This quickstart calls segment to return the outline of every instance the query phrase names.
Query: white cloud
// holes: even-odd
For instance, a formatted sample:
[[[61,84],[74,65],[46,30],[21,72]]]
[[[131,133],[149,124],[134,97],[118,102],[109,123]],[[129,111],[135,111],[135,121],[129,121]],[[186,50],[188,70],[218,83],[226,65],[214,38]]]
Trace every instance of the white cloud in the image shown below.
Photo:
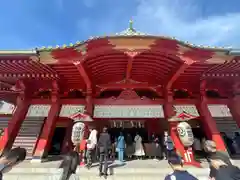
[[[204,19],[201,15],[201,11],[200,7],[195,4],[193,0],[137,0],[138,4],[136,13],[134,19],[136,28],[144,32],[148,32],[152,34],[174,36],[181,40],[188,41],[192,43],[205,45],[218,46],[227,46],[240,47],[240,24],[239,26],[240,18],[240,13],[233,13],[225,14],[217,16],[210,16]]]

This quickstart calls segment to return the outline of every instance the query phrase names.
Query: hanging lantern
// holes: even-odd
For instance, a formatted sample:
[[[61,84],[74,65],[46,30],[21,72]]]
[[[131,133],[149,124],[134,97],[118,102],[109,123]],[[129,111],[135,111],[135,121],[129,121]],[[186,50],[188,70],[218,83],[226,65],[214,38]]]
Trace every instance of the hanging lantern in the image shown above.
[[[75,123],[72,128],[72,132],[71,139],[73,144],[75,145],[80,143],[84,137],[85,129],[85,124],[81,122],[79,122],[79,121]]]
[[[194,142],[194,138],[191,126],[186,122],[180,122],[177,126],[177,131],[180,139],[182,143],[185,147],[189,147],[192,146]]]
[[[86,130],[86,125],[82,122],[86,122],[93,121],[91,117],[89,115],[79,112],[78,112],[74,114],[69,117],[74,120],[74,124],[72,128],[72,132],[71,139],[74,145],[79,144],[82,140],[84,137]]]

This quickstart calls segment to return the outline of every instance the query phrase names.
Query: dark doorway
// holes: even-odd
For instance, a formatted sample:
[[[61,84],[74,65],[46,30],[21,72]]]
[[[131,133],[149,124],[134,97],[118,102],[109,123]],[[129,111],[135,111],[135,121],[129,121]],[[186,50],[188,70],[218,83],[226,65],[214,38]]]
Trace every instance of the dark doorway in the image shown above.
[[[66,133],[66,127],[56,127],[54,131],[54,135],[53,136],[51,145],[49,150],[48,155],[60,155],[62,146],[63,145],[63,141]]]

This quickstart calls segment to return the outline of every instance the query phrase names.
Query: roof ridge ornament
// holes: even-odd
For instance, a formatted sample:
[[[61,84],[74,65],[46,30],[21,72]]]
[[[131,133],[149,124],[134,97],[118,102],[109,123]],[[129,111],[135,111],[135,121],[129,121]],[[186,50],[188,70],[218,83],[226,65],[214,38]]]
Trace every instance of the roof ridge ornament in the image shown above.
[[[147,34],[140,32],[136,31],[133,27],[133,22],[131,19],[129,22],[129,27],[125,30],[121,32],[116,34],[118,36],[146,36]]]
[[[133,21],[131,19],[129,22],[129,29],[133,30],[134,31],[135,31],[133,27]]]

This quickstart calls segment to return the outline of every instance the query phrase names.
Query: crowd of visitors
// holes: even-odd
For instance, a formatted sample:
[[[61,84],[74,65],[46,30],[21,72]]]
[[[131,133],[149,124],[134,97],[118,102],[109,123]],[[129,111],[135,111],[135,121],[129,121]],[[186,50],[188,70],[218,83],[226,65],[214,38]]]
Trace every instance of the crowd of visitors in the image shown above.
[[[173,171],[173,172],[165,176],[165,180],[198,180],[195,176],[189,173],[183,166],[183,160],[176,152],[174,143],[166,131],[164,134],[163,143],[163,147],[161,147],[159,138],[154,133],[151,137],[153,143],[147,148],[151,148],[151,152],[146,148],[144,147],[141,136],[137,132],[134,138],[128,134],[125,137],[123,133],[120,133],[113,144],[109,133],[107,127],[104,127],[102,131],[99,135],[95,129],[90,130],[90,133],[88,137],[82,140],[82,143],[71,152],[66,155],[60,166],[63,170],[60,180],[68,180],[72,175],[76,174],[76,170],[81,161],[85,159],[86,167],[90,169],[95,158],[98,157],[99,163],[99,176],[107,177],[109,158],[113,158],[113,153],[114,151],[117,155],[119,163],[124,163],[125,157],[128,158],[136,157],[136,159],[140,159],[148,153],[149,156],[155,158],[160,156],[159,152],[161,152],[164,147],[164,155]],[[209,163],[210,172],[209,175],[209,180],[240,180],[240,169],[232,164],[227,153],[223,152],[218,152],[216,149],[216,144],[212,141],[206,139],[202,150],[205,152],[205,156]],[[8,172],[16,165],[23,161],[26,156],[26,150],[23,148],[17,147],[2,155],[0,159],[0,180],[2,179],[4,173]],[[200,151],[200,144],[202,143],[196,142],[195,149]],[[86,156],[82,155],[86,154]]]

